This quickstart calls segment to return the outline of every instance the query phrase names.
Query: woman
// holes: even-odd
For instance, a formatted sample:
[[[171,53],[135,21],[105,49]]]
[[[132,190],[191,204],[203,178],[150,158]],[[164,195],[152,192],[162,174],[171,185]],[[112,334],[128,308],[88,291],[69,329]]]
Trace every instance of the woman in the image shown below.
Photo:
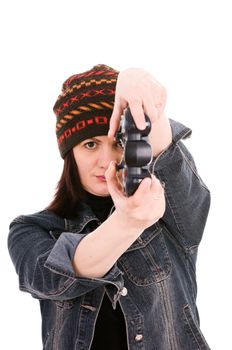
[[[196,300],[196,280],[195,271],[197,251],[201,240],[209,209],[210,193],[199,176],[192,157],[181,141],[191,134],[191,130],[165,116],[166,91],[151,75],[141,69],[130,69],[120,72],[104,65],[98,65],[86,72],[75,75],[66,80],[54,107],[57,119],[56,132],[60,152],[64,160],[64,168],[54,199],[47,209],[35,214],[17,217],[11,224],[8,242],[10,254],[19,277],[20,289],[29,293],[41,302],[43,349],[69,350],[106,349],[186,350],[210,349],[200,331]],[[129,106],[138,129],[145,128],[144,111],[152,120],[152,128],[149,137],[154,157],[150,167],[152,176],[143,180],[134,194],[128,198],[124,193],[120,184],[120,174],[117,174],[115,164],[120,162],[123,150],[114,138],[123,109]]]

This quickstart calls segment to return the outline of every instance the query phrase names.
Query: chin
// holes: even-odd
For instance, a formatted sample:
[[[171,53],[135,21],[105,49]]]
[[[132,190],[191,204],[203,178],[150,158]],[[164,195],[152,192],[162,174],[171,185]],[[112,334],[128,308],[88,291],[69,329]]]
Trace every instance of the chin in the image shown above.
[[[106,191],[100,191],[96,194],[99,196],[109,196],[110,195],[108,190]]]
[[[108,196],[110,195],[108,189],[106,185],[105,185],[103,189],[103,186],[99,187],[101,186],[97,186],[92,189],[86,190],[93,194],[99,196]]]

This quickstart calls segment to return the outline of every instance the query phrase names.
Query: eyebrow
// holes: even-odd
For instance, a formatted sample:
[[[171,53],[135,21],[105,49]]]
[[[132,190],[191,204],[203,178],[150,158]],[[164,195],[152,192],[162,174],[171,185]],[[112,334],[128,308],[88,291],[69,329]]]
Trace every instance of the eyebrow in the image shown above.
[[[95,141],[96,142],[101,142],[99,143],[104,142],[102,140],[97,137],[91,137],[89,138],[88,138],[81,142],[83,143],[83,144],[87,142]],[[115,140],[114,138],[113,143],[117,143],[116,138]]]
[[[95,137],[91,137],[86,139],[82,142],[91,141],[89,140],[93,141],[91,140],[96,141],[100,141],[101,143],[101,140]]]

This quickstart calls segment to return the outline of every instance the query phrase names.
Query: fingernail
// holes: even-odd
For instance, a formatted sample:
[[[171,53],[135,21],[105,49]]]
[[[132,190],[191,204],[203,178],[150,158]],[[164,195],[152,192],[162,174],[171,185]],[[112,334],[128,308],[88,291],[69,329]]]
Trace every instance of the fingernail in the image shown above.
[[[138,125],[138,129],[143,130],[146,128],[146,124],[143,123],[139,123]]]
[[[108,135],[109,138],[113,138],[114,136],[115,135],[111,132],[109,132]]]
[[[114,167],[114,163],[115,162],[111,161],[109,166],[110,168],[111,171]]]

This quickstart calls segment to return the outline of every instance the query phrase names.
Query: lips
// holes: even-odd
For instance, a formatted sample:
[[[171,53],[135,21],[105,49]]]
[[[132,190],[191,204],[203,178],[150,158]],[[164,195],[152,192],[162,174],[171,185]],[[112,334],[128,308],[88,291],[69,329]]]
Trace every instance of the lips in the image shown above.
[[[107,182],[106,181],[106,179],[104,175],[99,175],[97,176],[96,176],[99,181]]]

